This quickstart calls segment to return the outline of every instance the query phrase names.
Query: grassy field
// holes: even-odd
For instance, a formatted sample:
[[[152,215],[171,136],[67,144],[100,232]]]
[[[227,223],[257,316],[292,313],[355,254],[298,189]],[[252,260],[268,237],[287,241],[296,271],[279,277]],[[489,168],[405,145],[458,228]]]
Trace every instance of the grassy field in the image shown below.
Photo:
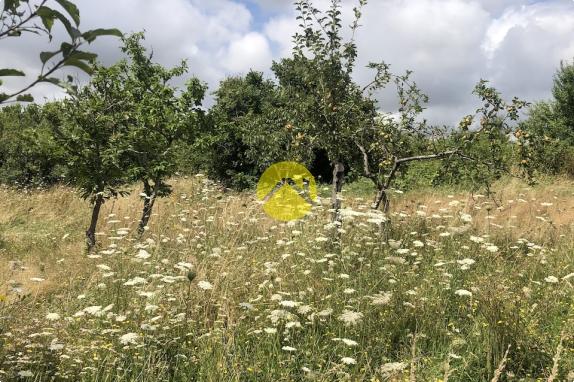
[[[159,202],[148,230],[140,241],[135,234],[142,204],[135,191],[132,196],[105,204],[98,230],[98,253],[86,255],[83,236],[89,217],[89,206],[66,187],[25,193],[9,190],[0,190],[0,381],[385,381],[574,381],[574,183],[553,178],[533,188],[512,181],[499,182],[495,199],[446,190],[428,190],[394,195],[390,223],[382,223],[382,216],[369,211],[370,197],[362,186],[352,186],[345,194],[343,227],[331,225],[326,201],[303,220],[283,225],[266,217],[252,194],[225,193],[203,177],[173,180],[174,195]],[[331,239],[340,234],[342,245],[334,245]]]

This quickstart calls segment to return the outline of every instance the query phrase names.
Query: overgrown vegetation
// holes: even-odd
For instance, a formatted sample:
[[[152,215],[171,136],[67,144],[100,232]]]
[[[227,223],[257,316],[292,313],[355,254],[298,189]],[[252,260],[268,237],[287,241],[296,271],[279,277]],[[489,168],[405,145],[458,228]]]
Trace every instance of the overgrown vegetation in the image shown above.
[[[248,194],[221,193],[218,186],[202,177],[174,180],[174,194],[160,201],[144,241],[137,241],[140,200],[137,194],[103,205],[103,220],[98,229],[102,249],[88,257],[83,254],[81,228],[85,223],[84,208],[72,191],[62,188],[25,195],[9,189],[0,193],[0,221],[4,229],[4,253],[10,262],[1,264],[0,277],[6,280],[0,304],[0,374],[6,380],[61,380],[283,381],[304,380],[329,381],[401,381],[413,374],[416,380],[485,381],[491,381],[509,345],[510,350],[499,380],[534,381],[549,379],[562,337],[554,381],[569,381],[574,367],[573,245],[572,240],[573,183],[553,179],[553,184],[531,188],[517,182],[497,183],[496,202],[475,194],[426,191],[395,196],[388,216],[394,220],[387,238],[380,235],[380,215],[371,213],[369,202],[343,190],[346,208],[342,210],[341,253],[330,252],[332,229],[328,197],[304,220],[281,225],[264,215],[260,205]]]
[[[359,53],[354,41],[367,1],[358,0],[348,40],[344,39],[340,1],[334,0],[326,11],[318,10],[310,0],[296,1],[300,29],[295,35],[292,55],[272,64],[273,79],[255,71],[223,80],[215,92],[215,104],[208,110],[201,106],[208,88],[199,78],[190,77],[180,89],[173,82],[187,73],[187,62],[168,69],[154,62],[143,46],[143,32],[124,37],[116,30],[78,31],[79,10],[68,0],[55,0],[71,19],[41,2],[4,1],[0,38],[31,32],[49,35],[54,21],[62,22],[72,39],[57,52],[42,52],[43,73],[29,86],[13,94],[0,94],[0,103],[32,100],[23,92],[44,80],[68,89],[68,98],[42,105],[11,105],[0,108],[0,182],[8,186],[0,190],[0,253],[10,260],[1,266],[0,310],[0,380],[245,380],[502,381],[568,380],[574,378],[574,338],[572,210],[572,183],[555,175],[574,175],[574,64],[562,63],[554,78],[553,99],[531,105],[514,97],[509,101],[490,84],[480,80],[474,90],[478,106],[454,126],[432,126],[420,117],[429,99],[413,80],[413,73],[395,74],[386,62],[371,63],[373,81],[361,86],[353,75]],[[270,164],[294,160],[307,166],[320,182],[322,199],[305,219],[282,225],[271,221],[246,191]],[[108,68],[96,63],[94,54],[80,51],[79,46],[101,35],[122,36],[124,59]],[[47,76],[70,64],[91,73],[91,81],[80,89]],[[399,110],[380,111],[374,93],[388,86],[395,86]],[[0,76],[24,74],[16,69],[0,69]],[[82,249],[82,232],[86,227],[87,256]],[[547,176],[556,184],[532,185]],[[530,105],[528,117],[520,121],[522,111]]]

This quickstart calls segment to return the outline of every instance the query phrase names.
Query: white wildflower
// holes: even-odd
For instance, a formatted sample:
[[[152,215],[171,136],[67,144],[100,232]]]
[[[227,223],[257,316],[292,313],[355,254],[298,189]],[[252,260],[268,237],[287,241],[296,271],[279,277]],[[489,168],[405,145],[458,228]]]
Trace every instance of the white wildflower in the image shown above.
[[[356,360],[354,358],[348,357],[342,357],[341,360],[342,363],[346,365],[354,365],[356,364]]]
[[[140,277],[134,277],[134,278],[127,281],[122,285],[127,286],[133,286],[141,284],[144,284],[148,281],[144,278]]]
[[[386,305],[391,301],[392,293],[388,292],[383,292],[385,293],[381,293],[371,296],[370,298],[372,299],[371,304],[379,306]]]
[[[455,291],[455,294],[462,297],[472,297],[472,292],[462,289],[460,289]]]
[[[557,277],[553,276],[549,276],[545,278],[544,281],[548,283],[558,283],[559,281]]]
[[[337,318],[345,324],[345,326],[350,326],[355,325],[361,322],[363,315],[361,312],[357,312],[349,310],[344,310],[343,313]]]
[[[402,362],[390,362],[392,363],[387,363],[383,364],[380,368],[380,372],[384,374],[385,375],[393,374],[399,372],[400,372],[406,369],[408,365],[406,363]]]
[[[209,282],[204,280],[200,281],[199,281],[197,285],[200,289],[205,290],[209,290],[213,289],[213,285]]]
[[[151,256],[151,254],[144,249],[140,249],[137,255],[135,256],[136,258],[144,260],[150,258]]]
[[[139,337],[139,335],[135,333],[130,333],[132,332],[125,334],[120,337],[119,340],[121,344],[126,345],[133,344],[137,344]]]
[[[46,319],[50,321],[55,321],[60,319],[60,315],[57,313],[49,313],[46,315]]]
[[[499,252],[498,251],[499,249],[500,248],[495,245],[487,245],[485,249],[490,252],[493,253]]]

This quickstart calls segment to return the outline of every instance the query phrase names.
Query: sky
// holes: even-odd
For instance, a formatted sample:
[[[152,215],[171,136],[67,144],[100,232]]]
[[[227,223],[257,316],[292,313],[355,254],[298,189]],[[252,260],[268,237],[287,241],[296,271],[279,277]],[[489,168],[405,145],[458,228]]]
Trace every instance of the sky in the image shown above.
[[[471,90],[480,79],[489,80],[508,100],[515,96],[533,102],[551,98],[552,78],[561,61],[572,61],[574,57],[574,0],[370,0],[365,8],[356,40],[359,51],[355,80],[360,84],[369,83],[373,73],[365,66],[370,62],[386,61],[396,75],[412,69],[413,79],[431,99],[423,116],[432,123],[451,125],[476,109],[478,103]],[[298,29],[292,0],[75,0],[81,12],[81,29],[116,27],[125,32],[146,31],[145,45],[153,52],[154,60],[167,66],[174,66],[183,59],[187,60],[191,74],[207,82],[211,93],[216,90],[219,82],[229,76],[244,74],[251,69],[260,71],[272,79],[271,62],[290,56],[292,36]],[[0,40],[0,67],[13,67],[26,69],[29,81],[39,69],[38,51],[51,50],[47,38],[28,36],[24,38]],[[112,37],[103,37],[92,44],[88,49],[97,53],[104,64],[112,64],[122,57],[119,41]],[[33,94],[39,102],[62,97],[64,92],[53,86],[45,84],[34,89]],[[376,94],[382,111],[393,112],[396,106],[391,90]],[[344,25],[350,25],[353,8],[359,0],[342,0]],[[15,89],[22,84],[21,79],[15,78],[5,83],[7,90]],[[55,30],[54,43],[65,40],[65,31]],[[315,0],[316,8],[326,9],[329,0]],[[86,83],[87,77],[77,73],[79,83]],[[213,96],[208,96],[206,107],[213,103]]]

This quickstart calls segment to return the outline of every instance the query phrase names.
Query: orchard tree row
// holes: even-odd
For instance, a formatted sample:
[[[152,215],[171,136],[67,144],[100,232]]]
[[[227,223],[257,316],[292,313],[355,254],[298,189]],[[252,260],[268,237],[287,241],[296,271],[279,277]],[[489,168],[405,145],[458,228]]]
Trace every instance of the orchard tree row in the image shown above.
[[[458,126],[433,126],[420,117],[429,99],[412,80],[412,73],[395,74],[386,62],[369,63],[373,79],[367,84],[359,84],[353,75],[358,54],[354,38],[344,40],[340,1],[334,0],[326,11],[317,10],[310,0],[296,1],[298,27],[291,56],[270,65],[275,78],[266,80],[258,71],[223,80],[214,94],[216,103],[208,110],[201,106],[208,87],[199,79],[190,77],[181,89],[172,81],[187,74],[186,61],[170,70],[154,62],[143,46],[143,33],[124,36],[116,29],[79,32],[79,9],[69,0],[54,0],[67,14],[47,6],[47,0],[33,6],[31,1],[5,0],[1,20],[0,38],[16,38],[27,32],[50,35],[55,20],[63,24],[71,39],[56,52],[41,52],[41,74],[21,90],[0,93],[0,103],[33,101],[26,91],[41,81],[66,88],[69,97],[55,103],[5,106],[0,110],[0,177],[3,182],[22,186],[65,182],[77,188],[93,207],[86,235],[89,250],[95,247],[95,231],[101,207],[106,200],[124,195],[135,182],[141,184],[143,202],[139,233],[143,235],[157,198],[170,194],[169,179],[177,172],[203,171],[229,188],[250,188],[265,169],[274,162],[288,160],[303,163],[322,181],[331,183],[333,220],[340,223],[341,191],[346,181],[361,176],[371,180],[377,191],[371,207],[389,210],[388,190],[416,178],[425,178],[434,183],[461,182],[474,189],[487,188],[504,173],[531,179],[536,168],[553,172],[574,171],[574,66],[562,65],[555,78],[554,101],[534,105],[526,122],[518,119],[528,104],[516,98],[507,101],[485,81],[479,81],[474,90],[479,107],[462,118]],[[79,49],[101,35],[121,36],[125,59],[107,68],[97,63],[95,54]],[[60,81],[52,74],[65,66],[75,66],[91,74],[91,81],[80,89],[69,80]],[[375,97],[385,87],[394,87],[399,110],[381,111]],[[358,0],[349,36],[355,35],[367,0]],[[0,76],[26,75],[16,68],[0,69]]]

